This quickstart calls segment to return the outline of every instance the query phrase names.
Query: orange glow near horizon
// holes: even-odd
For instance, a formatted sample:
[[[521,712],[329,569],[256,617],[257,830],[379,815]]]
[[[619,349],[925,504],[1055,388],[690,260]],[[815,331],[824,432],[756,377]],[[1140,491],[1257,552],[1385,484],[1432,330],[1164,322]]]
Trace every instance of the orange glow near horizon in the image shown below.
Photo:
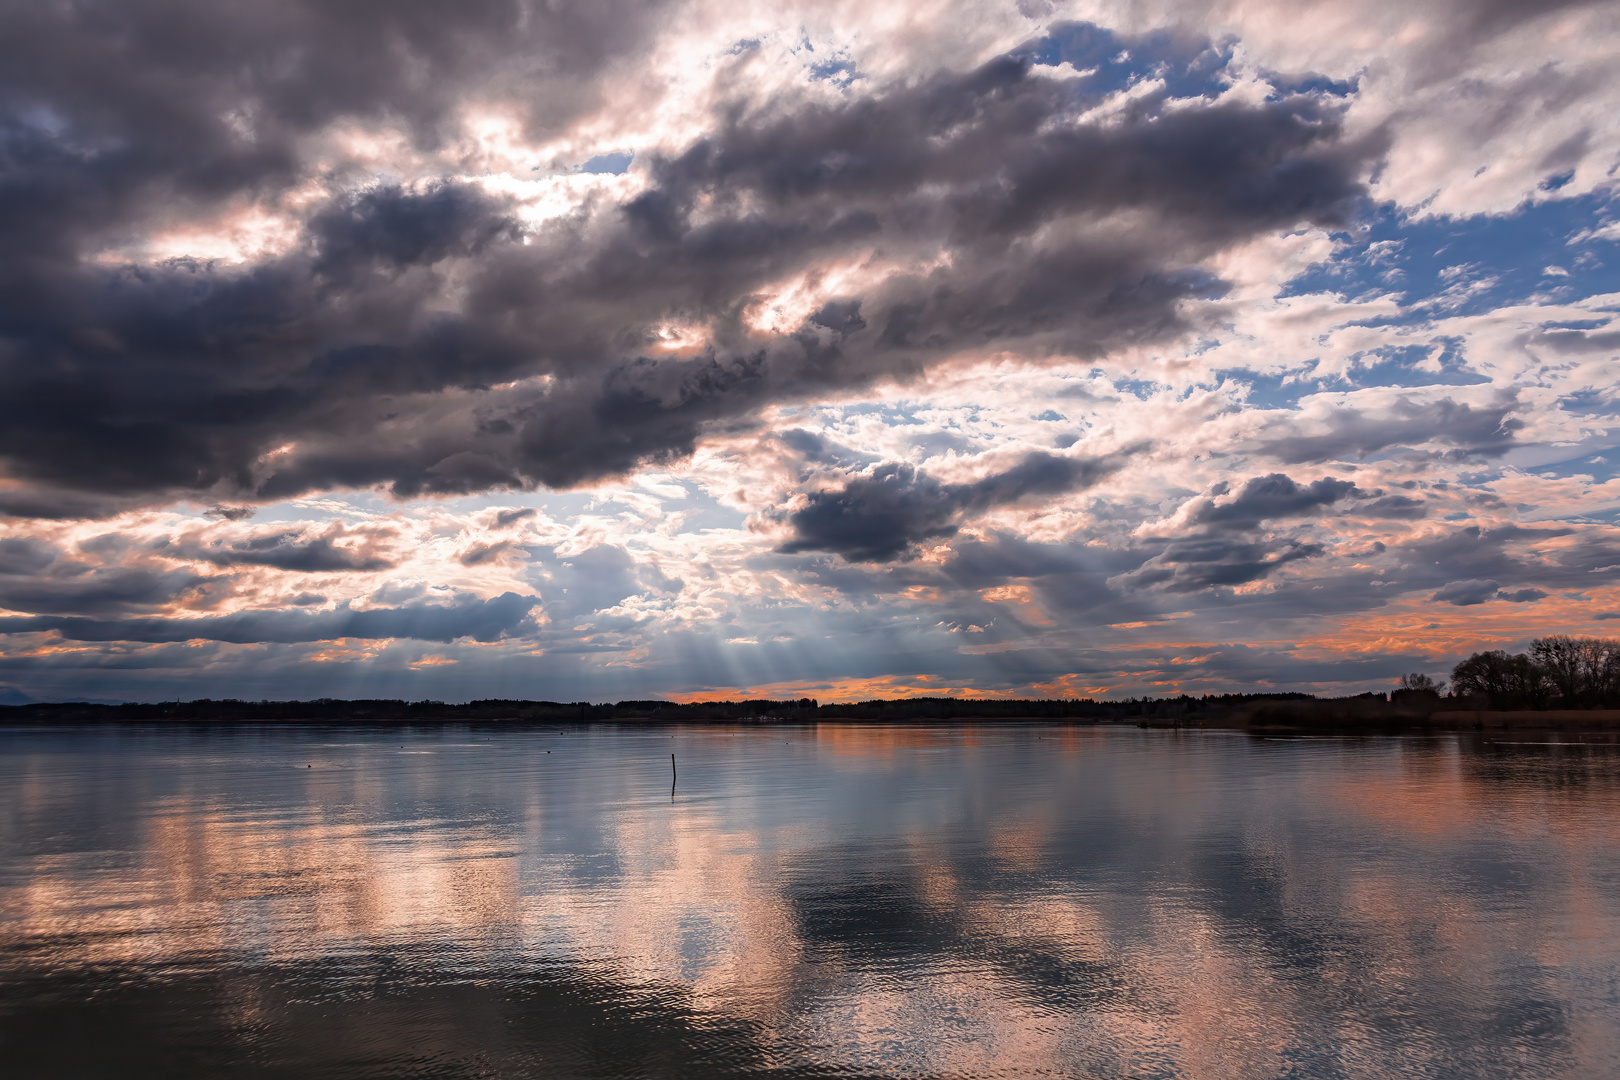
[[[694,691],[669,692],[664,695],[665,699],[681,704],[752,700],[794,700],[811,697],[821,704],[848,704],[867,700],[953,697],[974,700],[1016,699],[1030,696],[1015,689],[990,691],[935,675],[920,674],[909,676],[891,676],[751,685],[747,687],[715,687]]]

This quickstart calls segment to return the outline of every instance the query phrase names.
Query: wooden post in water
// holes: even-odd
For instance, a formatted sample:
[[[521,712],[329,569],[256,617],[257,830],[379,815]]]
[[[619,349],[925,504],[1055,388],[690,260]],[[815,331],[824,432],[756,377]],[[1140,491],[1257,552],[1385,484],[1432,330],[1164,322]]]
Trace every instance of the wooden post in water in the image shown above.
[[[676,767],[675,754],[671,753],[672,775],[671,797],[673,802],[675,794],[676,782],[677,778]]]

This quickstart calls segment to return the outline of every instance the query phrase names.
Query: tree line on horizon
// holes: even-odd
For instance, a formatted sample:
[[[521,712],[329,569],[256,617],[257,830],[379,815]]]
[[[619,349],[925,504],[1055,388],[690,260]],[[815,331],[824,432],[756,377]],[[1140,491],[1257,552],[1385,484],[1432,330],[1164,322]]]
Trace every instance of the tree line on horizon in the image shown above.
[[[457,704],[433,700],[375,699],[319,699],[304,701],[209,699],[187,701],[108,703],[40,703],[0,707],[0,722],[304,722],[361,722],[515,721],[558,724],[629,720],[684,722],[773,720],[784,721],[872,720],[896,722],[965,719],[1067,719],[1118,720],[1190,716],[1221,711],[1255,702],[1312,702],[1320,699],[1300,692],[1266,692],[1101,701],[1087,698],[1027,699],[924,697],[823,704],[812,698],[724,700],[679,703],[665,700],[630,700],[608,703],[486,699]],[[1364,694],[1359,697],[1386,701],[1384,694]]]
[[[1448,698],[1494,710],[1531,710],[1620,708],[1620,639],[1555,635],[1535,639],[1524,654],[1495,650],[1474,653],[1452,669]],[[1418,674],[1404,677],[1401,686],[1391,697],[1398,703],[1423,696],[1439,697],[1443,688]]]

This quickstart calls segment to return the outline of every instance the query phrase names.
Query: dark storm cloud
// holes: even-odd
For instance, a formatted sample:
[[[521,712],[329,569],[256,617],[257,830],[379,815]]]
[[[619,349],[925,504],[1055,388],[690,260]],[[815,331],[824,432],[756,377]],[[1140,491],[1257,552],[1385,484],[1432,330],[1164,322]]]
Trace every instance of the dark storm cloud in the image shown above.
[[[637,44],[653,18],[644,4],[530,5],[487,2],[446,10],[432,4],[12,6],[0,25],[0,467],[21,484],[0,495],[0,510],[26,515],[80,516],[188,494],[229,502],[282,498],[321,488],[386,484],[399,496],[575,484],[690,453],[711,425],[743,422],[762,405],[907,375],[969,349],[1001,348],[1085,356],[1181,333],[1180,302],[1224,288],[1196,266],[1217,251],[1279,228],[1347,222],[1362,199],[1359,177],[1381,147],[1343,139],[1334,98],[1299,93],[1251,104],[1194,100],[1169,108],[1151,94],[1105,124],[1076,121],[1109,86],[1032,75],[1033,46],[969,72],[944,72],[834,101],[728,102],[711,131],[674,157],[646,156],[648,188],[619,212],[563,220],[520,236],[512,205],[470,184],[428,180],[392,186],[345,173],[315,175],[301,141],[337,122],[398,124],[419,150],[446,146],[465,103],[490,99],[520,104],[531,126],[555,122],[592,93],[590,79]],[[266,202],[315,179],[336,192],[304,213],[304,238],[285,254],[240,267],[190,261],[119,268],[99,256],[151,230],[232,204]],[[770,337],[746,329],[747,308],[774,282],[871,247],[936,269],[893,275],[861,296],[835,297],[796,331]],[[1203,48],[1163,51],[1120,38],[1121,48],[1144,47],[1144,71],[1190,93],[1220,85],[1222,55]],[[712,343],[698,356],[650,355],[650,334],[668,319],[706,324]]]
[[[1371,550],[1343,552],[1354,558],[1380,557],[1388,563],[1388,573],[1379,580],[1379,591],[1370,591],[1364,574],[1314,579],[1321,588],[1277,592],[1265,598],[1244,598],[1245,605],[1282,603],[1277,614],[1354,610],[1376,605],[1383,597],[1422,590],[1434,601],[1470,607],[1493,599],[1526,604],[1550,595],[1547,589],[1584,589],[1594,586],[1593,574],[1620,563],[1620,546],[1607,528],[1505,526],[1494,529],[1469,526],[1397,543],[1376,543]],[[1159,587],[1171,592],[1189,592],[1215,585],[1235,585],[1261,579],[1287,563],[1328,554],[1325,546],[1302,537],[1255,538],[1255,534],[1227,536],[1215,531],[1175,540],[1135,569],[1109,578],[1110,586],[1125,589]],[[1380,516],[1390,516],[1389,495],[1349,508],[1352,514],[1385,504]],[[1393,510],[1414,517],[1420,509],[1399,504]],[[1534,547],[1554,540],[1564,541],[1542,553]]]
[[[1392,589],[1430,592],[1433,601],[1469,607],[1493,600],[1529,604],[1552,594],[1549,590],[1582,590],[1592,588],[1609,568],[1620,563],[1620,544],[1607,527],[1508,526],[1492,529],[1470,526],[1387,546],[1385,554],[1397,563],[1386,576]]]
[[[1258,449],[1290,464],[1312,463],[1362,458],[1393,448],[1411,448],[1433,442],[1454,448],[1450,453],[1471,456],[1500,456],[1513,446],[1514,433],[1525,425],[1523,421],[1509,415],[1518,405],[1511,397],[1482,408],[1445,399],[1428,404],[1402,399],[1372,415],[1350,408],[1336,409],[1327,420],[1327,433],[1288,436],[1260,441]]]
[[[1507,527],[1487,530],[1473,525],[1461,529],[1390,546],[1390,552],[1399,560],[1401,580],[1410,587],[1445,589],[1458,582],[1494,582],[1591,585],[1590,572],[1616,556],[1612,544],[1582,551],[1580,545],[1561,553],[1556,560],[1529,557],[1523,549],[1529,544],[1569,534],[1569,529]]]
[[[833,491],[811,493],[805,506],[787,516],[795,537],[777,549],[784,553],[832,551],[851,561],[882,562],[908,557],[919,543],[954,535],[964,517],[1036,496],[1056,496],[1087,487],[1124,465],[1124,454],[1095,459],[1074,458],[1034,452],[1009,469],[968,484],[942,484],[906,463],[887,463]]]
[[[497,512],[494,519],[496,527],[504,528],[534,516],[537,512],[534,507],[505,510]]]
[[[1285,474],[1275,473],[1250,479],[1237,496],[1226,502],[1217,504],[1212,500],[1201,503],[1190,516],[1192,524],[1248,529],[1265,520],[1313,514],[1346,498],[1363,494],[1354,483],[1326,477],[1302,486]]]
[[[943,571],[959,586],[974,591],[1002,584],[1011,579],[1044,580],[1080,578],[1091,584],[1100,584],[1102,576],[1137,566],[1139,556],[1113,548],[1044,543],[998,533],[984,540],[966,540],[954,546]]]
[[[1323,545],[1290,539],[1262,541],[1235,541],[1217,537],[1198,537],[1174,542],[1135,570],[1111,580],[1111,584],[1130,589],[1158,586],[1169,592],[1193,592],[1216,586],[1236,586],[1263,579],[1280,567],[1299,560],[1323,555]]]
[[[311,221],[309,231],[318,254],[312,268],[318,280],[342,288],[367,271],[388,275],[406,268],[477,255],[495,241],[521,239],[516,221],[505,213],[506,202],[485,196],[479,189],[462,183],[433,183],[421,192],[408,192],[396,186],[367,191],[324,210]]]
[[[325,641],[340,638],[403,638],[443,642],[469,637],[486,643],[534,628],[529,612],[540,602],[535,598],[508,593],[485,601],[465,594],[445,603],[415,603],[357,611],[342,606],[330,612],[250,611],[220,617],[99,619],[42,616],[0,618],[0,633],[55,632],[66,640],[160,642],[207,640],[237,643]]]
[[[394,563],[377,552],[374,546],[380,538],[374,534],[361,534],[346,546],[338,546],[334,541],[345,539],[347,534],[340,528],[329,528],[324,534],[311,537],[300,531],[275,532],[229,542],[219,540],[209,544],[185,542],[164,550],[163,554],[175,557],[196,559],[220,566],[258,565],[299,572],[374,571],[392,568]]]
[[[72,4],[7,5],[0,15],[0,98],[9,114],[8,147],[54,165],[66,185],[55,191],[24,184],[39,208],[90,210],[88,229],[119,220],[141,199],[162,195],[204,198],[236,193],[245,185],[285,183],[298,177],[296,139],[342,119],[394,121],[419,145],[432,146],[454,131],[455,115],[471,96],[520,105],[536,128],[563,122],[594,95],[592,81],[607,63],[642,44],[662,5],[644,0],[605,0],[590,4],[553,4],[508,0],[468,0],[449,11],[441,4],[416,0],[353,0],[340,4],[301,0],[271,5],[203,0],[90,0]]]
[[[855,479],[839,491],[812,493],[806,506],[788,516],[796,537],[778,548],[781,552],[832,551],[854,561],[888,561],[905,556],[919,542],[955,535],[964,506],[964,495],[901,462],[881,465],[868,476]]]
[[[1555,328],[1536,334],[1524,336],[1524,341],[1549,348],[1559,354],[1615,353],[1620,350],[1620,331],[1594,332],[1564,328]]]
[[[458,556],[458,561],[464,566],[476,566],[496,559],[509,550],[513,549],[514,545],[510,540],[490,543],[476,543],[471,545]]]
[[[47,614],[97,615],[148,610],[189,594],[194,601],[203,601],[208,580],[185,570],[164,570],[148,567],[89,568],[80,563],[71,569],[58,562],[59,573],[27,573],[23,575],[0,575],[0,608]]]
[[[1230,486],[1224,482],[1212,489],[1212,497],[1195,500],[1186,518],[1190,525],[1208,530],[1251,530],[1268,521],[1297,517],[1315,516],[1337,507],[1359,516],[1383,519],[1419,519],[1427,514],[1426,501],[1403,495],[1390,495],[1380,491],[1364,491],[1352,482],[1326,476],[1303,486],[1282,472],[1250,478],[1237,495],[1224,502],[1217,502],[1215,497],[1229,494]]]
[[[0,608],[40,613],[94,615],[142,611],[189,595],[192,600],[206,604],[213,582],[187,570],[139,565],[99,565],[63,556],[44,545],[33,542],[0,542]]]
[[[1544,598],[1551,594],[1542,590],[1531,588],[1509,592],[1504,590],[1497,594],[1497,599],[1503,600],[1510,603],[1530,603]]]
[[[466,196],[444,186],[413,203],[384,191],[336,203],[313,216],[314,255],[233,272],[193,265],[120,272],[86,265],[84,258],[189,215],[269,199],[297,184],[355,180],[305,163],[300,141],[336,123],[390,124],[420,151],[438,148],[456,134],[457,114],[472,100],[505,102],[537,131],[565,122],[596,98],[593,81],[655,28],[659,4],[638,0],[560,5],[504,0],[473,0],[450,11],[440,4],[400,2],[249,4],[132,0],[128,2],[6,6],[0,16],[0,379],[7,400],[0,456],[35,487],[5,499],[13,513],[66,516],[107,511],[162,491],[226,489],[251,497],[261,488],[244,469],[258,453],[321,422],[323,400],[337,416],[389,389],[368,372],[359,387],[341,371],[311,369],[351,350],[392,346],[376,328],[331,317],[360,296],[342,277],[361,263],[402,265],[477,250],[475,240],[499,231]],[[395,284],[396,302],[408,305],[421,283]],[[385,325],[396,314],[385,305],[370,314]],[[456,381],[439,373],[428,390]]]
[[[1361,515],[1390,520],[1415,520],[1427,516],[1427,505],[1424,500],[1402,495],[1385,495],[1355,507],[1356,512]]]
[[[144,615],[179,604],[193,611],[207,611],[231,595],[237,586],[234,574],[208,576],[175,561],[208,563],[220,567],[261,566],[297,572],[378,571],[394,565],[380,553],[380,546],[393,536],[388,530],[349,530],[332,525],[319,533],[282,530],[228,540],[205,541],[194,536],[139,543],[115,533],[85,539],[73,550],[59,550],[39,540],[15,538],[0,541],[0,608],[43,615],[107,616],[112,615]]]
[[[1427,510],[1422,500],[1360,489],[1355,483],[1327,476],[1303,485],[1282,472],[1248,478],[1236,495],[1221,503],[1215,500],[1230,493],[1229,483],[1217,484],[1211,496],[1194,499],[1184,516],[1189,533],[1172,539],[1165,547],[1132,570],[1109,579],[1111,585],[1130,591],[1154,587],[1178,594],[1220,586],[1236,586],[1266,578],[1277,569],[1292,562],[1324,555],[1328,548],[1307,538],[1264,536],[1257,534],[1267,523],[1291,518],[1314,517],[1339,510],[1362,517],[1409,519],[1423,517]],[[1351,600],[1359,606],[1365,598]]]
[[[1408,670],[1424,658],[1407,654],[1374,653],[1344,657],[1305,658],[1284,650],[1229,643],[1200,645],[1192,655],[1177,646],[1150,645],[1132,649],[1077,651],[1076,666],[1102,680],[1128,671],[1142,681],[1167,689],[1180,687],[1190,692],[1238,687],[1251,690],[1258,686],[1326,684],[1388,678],[1391,671]]]
[[[867,464],[875,460],[874,456],[854,450],[820,434],[797,428],[790,428],[776,434],[777,440],[785,447],[812,463],[830,464],[847,467],[856,464]]]
[[[1450,582],[1435,593],[1430,599],[1434,601],[1447,603],[1457,606],[1472,606],[1482,604],[1497,597],[1500,591],[1499,583],[1495,580],[1483,579],[1469,579]]]
[[[32,575],[50,565],[57,557],[57,552],[47,544],[37,540],[19,537],[0,540],[0,575]]]

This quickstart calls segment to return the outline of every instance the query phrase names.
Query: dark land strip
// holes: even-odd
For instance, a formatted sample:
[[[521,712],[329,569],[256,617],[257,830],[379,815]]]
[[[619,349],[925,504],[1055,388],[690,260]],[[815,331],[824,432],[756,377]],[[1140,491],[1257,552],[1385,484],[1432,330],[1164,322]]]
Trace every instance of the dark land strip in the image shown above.
[[[487,699],[459,704],[388,699],[285,701],[204,700],[117,704],[77,702],[39,703],[0,707],[0,724],[49,726],[93,723],[230,724],[470,724],[519,727],[562,724],[849,723],[910,724],[1028,722],[1131,725],[1154,728],[1240,730],[1263,734],[1421,733],[1426,731],[1620,733],[1620,709],[1490,709],[1487,702],[1422,692],[1398,691],[1321,699],[1301,693],[1204,695],[1121,700],[912,698],[821,705],[813,699],[676,702],[653,700],[601,703]]]

